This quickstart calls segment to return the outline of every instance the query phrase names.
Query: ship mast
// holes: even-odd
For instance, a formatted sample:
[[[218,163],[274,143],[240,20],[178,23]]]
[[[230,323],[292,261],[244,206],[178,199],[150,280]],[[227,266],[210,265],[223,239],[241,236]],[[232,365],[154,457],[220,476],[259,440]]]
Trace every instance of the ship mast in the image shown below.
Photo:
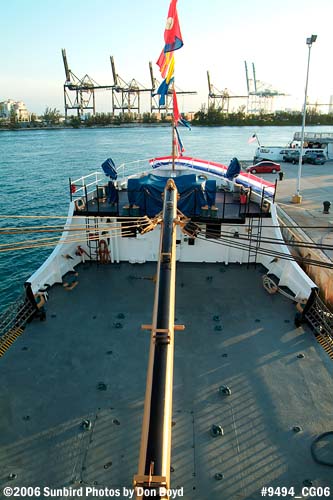
[[[176,139],[175,134],[175,128],[176,126],[175,121],[174,102],[174,98],[173,100],[173,104],[172,111],[173,109],[172,120],[172,160],[172,169],[174,172],[175,168],[175,143]]]
[[[161,229],[160,244],[152,325],[142,325],[143,329],[151,330],[151,335],[143,419],[138,473],[134,478],[134,486],[136,490],[137,499],[147,498],[153,496],[160,499],[167,499],[166,490],[170,488],[171,433],[172,415],[173,361],[174,355],[174,330],[184,329],[184,326],[174,326],[176,258],[176,235],[177,199],[178,191],[173,180],[169,179],[164,191],[163,214]]]
[[[168,499],[168,492],[170,485],[171,439],[173,373],[174,343],[174,331],[185,326],[174,326],[176,250],[177,188],[174,181],[169,179],[166,185],[163,196],[163,215],[161,226],[160,246],[159,253],[152,325],[143,325],[143,329],[151,330],[150,348],[147,377],[138,472],[133,481],[137,500],[153,496],[161,500]],[[178,108],[174,86],[174,51],[182,47],[183,43],[176,8],[177,0],[171,0],[164,35],[164,46],[157,62],[164,80],[156,93],[160,95],[160,105],[163,105],[170,86],[173,94],[172,138],[172,170],[175,170],[175,128],[179,118]]]

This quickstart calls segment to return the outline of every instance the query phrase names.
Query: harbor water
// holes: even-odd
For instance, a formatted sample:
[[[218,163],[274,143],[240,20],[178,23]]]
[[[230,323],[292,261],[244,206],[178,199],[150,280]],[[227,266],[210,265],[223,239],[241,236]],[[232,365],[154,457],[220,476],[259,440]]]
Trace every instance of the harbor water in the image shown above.
[[[77,129],[0,131],[0,157],[1,177],[0,200],[0,228],[28,225],[40,225],[59,224],[59,220],[51,219],[42,220],[34,219],[21,220],[3,218],[10,215],[48,216],[67,216],[69,193],[69,178],[74,179],[94,171],[100,171],[100,165],[107,158],[111,157],[117,166],[125,162],[167,155],[171,153],[171,136],[169,127],[161,126]],[[248,144],[248,140],[255,132],[263,146],[283,146],[292,140],[294,132],[299,131],[300,127],[193,127],[191,131],[185,129],[181,130],[186,155],[227,164],[235,156],[244,161],[252,160],[258,143]],[[6,243],[14,241],[17,236],[7,236],[3,231],[0,235],[0,310],[2,310],[23,291],[23,284],[52,251],[52,247],[43,247],[36,249],[25,249],[6,252],[2,251]],[[310,127],[313,132],[333,132],[333,127],[319,127]],[[30,240],[42,237],[48,237],[48,233],[30,236]],[[28,246],[24,240],[21,246]]]

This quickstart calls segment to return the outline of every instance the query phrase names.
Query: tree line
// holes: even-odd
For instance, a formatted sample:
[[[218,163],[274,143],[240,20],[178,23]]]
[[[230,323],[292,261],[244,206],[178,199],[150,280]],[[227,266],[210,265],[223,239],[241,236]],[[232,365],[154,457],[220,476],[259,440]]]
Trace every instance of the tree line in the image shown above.
[[[9,120],[0,122],[0,127],[13,129],[22,127],[59,126],[66,126],[75,128],[86,127],[101,127],[135,123],[150,124],[157,124],[170,122],[172,116],[165,113],[158,118],[156,114],[150,113],[144,113],[140,115],[133,113],[124,113],[116,115],[109,113],[98,113],[81,118],[77,116],[71,116],[65,122],[63,116],[58,109],[47,107],[42,115],[31,114],[30,122],[24,123],[18,122],[15,113],[11,113]],[[299,126],[302,122],[302,112],[293,112],[279,111],[272,113],[268,113],[263,111],[251,114],[245,113],[245,109],[241,108],[236,112],[226,113],[219,109],[213,107],[206,110],[204,106],[196,113],[190,123],[195,126],[270,126],[269,125],[280,126],[286,125],[291,126]],[[321,114],[314,108],[307,109],[306,122],[307,125],[333,125],[333,114]]]
[[[262,111],[258,113],[248,114],[243,110],[231,113],[227,113],[215,108],[211,108],[206,111],[204,107],[195,114],[191,124],[194,125],[217,126],[267,126],[271,125],[278,126],[299,126],[302,122],[302,112],[294,112],[280,111],[269,113]],[[314,108],[307,109],[306,120],[306,125],[333,125],[333,114],[321,114]]]

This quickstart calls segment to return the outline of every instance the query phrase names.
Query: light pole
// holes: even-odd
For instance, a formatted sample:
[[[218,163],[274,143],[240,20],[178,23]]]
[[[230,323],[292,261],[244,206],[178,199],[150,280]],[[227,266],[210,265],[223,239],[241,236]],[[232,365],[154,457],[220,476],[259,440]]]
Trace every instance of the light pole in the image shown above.
[[[312,36],[306,39],[306,43],[308,46],[308,57],[306,78],[305,93],[303,109],[302,122],[301,137],[301,141],[299,155],[298,171],[296,188],[296,192],[292,199],[292,203],[301,203],[302,199],[300,192],[300,187],[302,166],[303,148],[304,140],[305,124],[306,116],[307,96],[308,82],[310,61],[310,57],[312,44],[316,41],[318,35],[310,35]]]

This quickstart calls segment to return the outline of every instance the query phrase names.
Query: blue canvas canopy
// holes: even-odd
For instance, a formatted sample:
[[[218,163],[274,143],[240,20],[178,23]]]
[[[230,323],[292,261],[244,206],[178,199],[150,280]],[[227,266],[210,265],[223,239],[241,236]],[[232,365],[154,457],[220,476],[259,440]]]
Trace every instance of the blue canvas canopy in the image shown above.
[[[231,180],[238,176],[241,170],[241,166],[237,158],[233,158],[230,163],[226,173],[225,175],[227,179]]]
[[[117,178],[117,173],[115,165],[112,159],[110,158],[109,158],[104,162],[103,162],[101,166],[105,174],[111,178],[111,179],[116,180]]]
[[[168,178],[159,176],[152,174],[136,179],[128,179],[128,198],[130,205],[136,205],[140,207],[141,214],[146,214],[151,217],[154,216],[162,210],[163,203],[162,196]],[[202,181],[198,180],[195,174],[191,174],[173,178],[181,198],[178,201],[178,207],[186,216],[199,215],[201,207],[207,204],[202,187]]]
[[[207,180],[205,184],[205,190],[207,202],[207,204],[210,208],[211,207],[214,205],[215,205],[216,195],[216,180]]]

